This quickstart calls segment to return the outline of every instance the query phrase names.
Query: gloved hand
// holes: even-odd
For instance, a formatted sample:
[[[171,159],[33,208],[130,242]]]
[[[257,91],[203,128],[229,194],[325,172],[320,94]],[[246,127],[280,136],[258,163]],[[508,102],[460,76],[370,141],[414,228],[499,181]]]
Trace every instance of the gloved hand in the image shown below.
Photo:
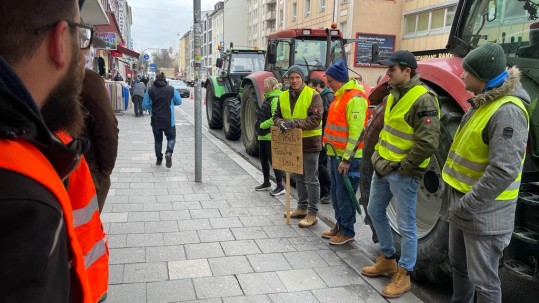
[[[293,128],[293,122],[291,121],[281,121],[279,125],[279,127],[280,133],[284,133],[289,129]]]

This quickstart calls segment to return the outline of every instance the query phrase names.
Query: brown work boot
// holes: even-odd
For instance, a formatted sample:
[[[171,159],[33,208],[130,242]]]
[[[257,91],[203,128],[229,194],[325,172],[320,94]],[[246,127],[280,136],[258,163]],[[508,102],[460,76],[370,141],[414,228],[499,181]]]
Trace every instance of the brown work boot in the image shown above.
[[[327,230],[322,232],[322,237],[328,239],[329,239],[335,236],[339,233],[339,230],[337,225],[335,225],[331,230]]]
[[[298,226],[301,228],[307,228],[317,224],[317,219],[316,215],[307,215],[304,219],[299,222]]]
[[[352,241],[354,241],[354,237],[350,237],[343,234],[339,232],[338,234],[333,237],[329,240],[329,244],[336,245],[342,245]]]
[[[406,269],[398,265],[397,271],[393,276],[392,280],[382,291],[382,296],[389,298],[397,298],[399,297],[411,289],[411,285],[410,276]]]
[[[300,209],[298,208],[290,213],[290,218],[303,218],[307,216],[307,209]],[[286,211],[284,214],[284,218],[286,218]]]
[[[376,263],[371,266],[367,266],[362,269],[361,274],[366,275],[364,276],[374,277],[393,274],[397,272],[397,265],[396,258],[386,258],[382,252],[376,259]]]

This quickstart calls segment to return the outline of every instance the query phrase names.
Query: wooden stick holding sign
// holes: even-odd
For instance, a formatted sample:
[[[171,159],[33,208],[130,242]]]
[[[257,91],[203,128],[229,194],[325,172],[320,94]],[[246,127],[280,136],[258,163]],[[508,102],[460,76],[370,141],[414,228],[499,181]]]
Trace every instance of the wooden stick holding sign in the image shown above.
[[[279,128],[272,125],[271,130],[271,141],[272,163],[273,168],[286,172],[286,202],[285,207],[287,224],[290,224],[290,173],[303,174],[303,161],[302,138],[302,133],[301,129],[296,128],[288,130],[284,133],[280,133]]]

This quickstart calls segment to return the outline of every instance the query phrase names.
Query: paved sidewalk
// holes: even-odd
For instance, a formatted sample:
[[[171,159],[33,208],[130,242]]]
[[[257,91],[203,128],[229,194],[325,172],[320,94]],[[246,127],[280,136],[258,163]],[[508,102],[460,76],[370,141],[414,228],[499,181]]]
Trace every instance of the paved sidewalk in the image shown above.
[[[120,132],[119,154],[112,177],[112,186],[102,216],[109,237],[110,259],[109,295],[106,302],[258,302],[387,302],[378,292],[390,278],[364,279],[358,272],[361,267],[373,263],[352,245],[333,247],[319,237],[321,231],[329,228],[322,222],[310,229],[299,229],[295,220],[288,226],[283,218],[284,196],[275,199],[266,192],[256,192],[252,189],[262,180],[262,174],[254,167],[204,129],[203,134],[203,183],[194,183],[194,129],[192,118],[180,109],[176,108],[177,139],[172,168],[155,166],[153,139],[148,115],[135,119],[132,110],[118,117]],[[414,295],[409,293],[392,302],[422,302]],[[297,202],[292,201],[292,209]]]

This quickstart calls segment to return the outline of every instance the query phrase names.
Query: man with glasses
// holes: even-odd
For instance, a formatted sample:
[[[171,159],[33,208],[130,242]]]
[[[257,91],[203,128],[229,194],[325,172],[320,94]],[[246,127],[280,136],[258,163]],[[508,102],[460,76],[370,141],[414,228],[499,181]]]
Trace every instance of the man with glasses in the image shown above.
[[[67,147],[52,136],[43,121],[40,111],[46,104],[54,108],[53,100],[60,100],[73,107],[80,107],[78,97],[81,90],[84,68],[81,58],[81,49],[86,49],[91,45],[92,28],[80,23],[80,14],[77,1],[69,0],[2,0],[0,4],[0,96],[0,188],[0,202],[2,206],[0,217],[0,268],[0,302],[92,302],[81,249],[75,235],[72,210],[63,182],[77,165],[81,154],[86,148],[85,140],[74,139]]]

